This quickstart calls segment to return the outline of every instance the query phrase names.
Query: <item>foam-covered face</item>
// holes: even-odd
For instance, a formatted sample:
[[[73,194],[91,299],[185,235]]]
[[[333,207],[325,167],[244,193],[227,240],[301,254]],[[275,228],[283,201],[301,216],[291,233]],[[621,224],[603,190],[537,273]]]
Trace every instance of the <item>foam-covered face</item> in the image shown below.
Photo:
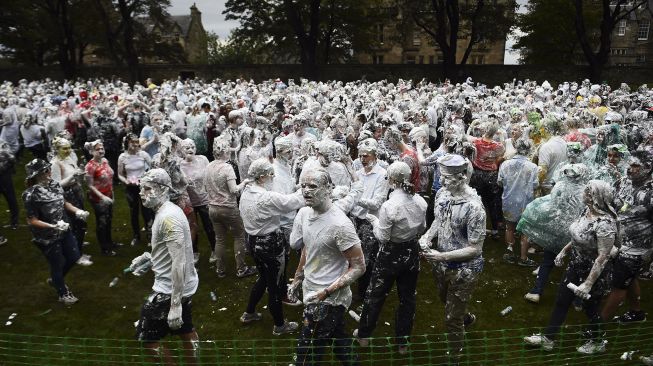
[[[363,152],[365,153],[359,153],[359,157],[360,161],[363,166],[364,167],[369,168],[373,167],[376,162],[376,157],[374,154],[367,152]]]
[[[293,126],[294,131],[296,136],[303,136],[305,132],[305,129],[303,124],[301,123],[294,123]]]
[[[514,141],[515,140],[521,137],[523,133],[523,132],[520,126],[516,125],[511,128],[511,137]]]
[[[317,207],[330,200],[331,192],[331,188],[329,184],[324,178],[323,174],[318,174],[313,172],[309,172],[301,176],[300,182],[302,189],[303,196],[308,207]]]
[[[453,174],[449,174],[442,172],[440,179],[440,184],[452,194],[457,194],[462,192],[465,186],[466,178],[463,173]]]
[[[64,159],[68,157],[72,152],[72,148],[70,144],[64,144],[57,149],[57,154],[60,159]]]
[[[293,153],[292,149],[287,148],[279,149],[277,148],[276,154],[279,159],[286,161],[288,161],[292,159]]]
[[[194,143],[190,142],[183,142],[181,148],[181,150],[185,157],[191,157],[195,155],[196,153],[196,147]]]
[[[143,205],[143,206],[151,209],[155,209],[161,206],[164,202],[168,200],[168,189],[165,187],[153,182],[145,181],[141,182],[139,195],[140,195]]]
[[[627,171],[628,178],[634,181],[642,181],[648,179],[650,176],[650,171],[641,161],[641,160],[635,157],[631,157]]]
[[[133,139],[128,141],[128,149],[133,152],[140,150],[140,144],[138,139]]]
[[[600,144],[604,142],[606,133],[602,130],[600,128],[597,132],[596,139],[597,144]]]

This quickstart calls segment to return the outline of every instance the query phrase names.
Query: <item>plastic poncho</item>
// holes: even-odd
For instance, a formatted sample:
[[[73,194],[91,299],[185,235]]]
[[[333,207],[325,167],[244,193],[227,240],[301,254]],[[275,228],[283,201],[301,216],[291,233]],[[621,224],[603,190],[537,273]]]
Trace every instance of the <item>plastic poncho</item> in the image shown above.
[[[517,226],[517,231],[521,232],[544,249],[557,253],[570,241],[569,224],[579,216],[584,206],[582,199],[585,186],[590,177],[586,174],[587,168],[584,164],[568,164],[562,169],[564,173],[562,178],[553,188],[550,194],[533,200],[525,209]]]

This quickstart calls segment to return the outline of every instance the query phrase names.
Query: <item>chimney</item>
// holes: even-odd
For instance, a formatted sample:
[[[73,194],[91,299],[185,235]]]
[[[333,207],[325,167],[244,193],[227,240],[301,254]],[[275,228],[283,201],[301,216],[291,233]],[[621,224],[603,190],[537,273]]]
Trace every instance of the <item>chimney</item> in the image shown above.
[[[193,4],[190,8],[191,12],[191,18],[199,18],[200,21],[201,19],[201,13],[196,6],[196,5],[194,2]]]

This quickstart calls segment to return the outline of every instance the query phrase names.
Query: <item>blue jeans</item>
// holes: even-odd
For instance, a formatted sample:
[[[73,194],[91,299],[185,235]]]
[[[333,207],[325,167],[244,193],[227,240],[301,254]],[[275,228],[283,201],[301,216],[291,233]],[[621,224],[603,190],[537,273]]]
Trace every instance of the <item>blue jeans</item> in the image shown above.
[[[37,244],[37,245],[44,255],[49,264],[52,282],[52,284],[60,297],[66,294],[68,291],[64,281],[64,277],[73,266],[79,258],[80,254],[77,243],[71,231],[69,229],[62,237],[49,245]]]
[[[542,295],[550,274],[554,266],[554,261],[557,254],[548,250],[544,250],[542,259],[540,263],[537,277],[535,283],[534,287],[528,292],[534,294]]]

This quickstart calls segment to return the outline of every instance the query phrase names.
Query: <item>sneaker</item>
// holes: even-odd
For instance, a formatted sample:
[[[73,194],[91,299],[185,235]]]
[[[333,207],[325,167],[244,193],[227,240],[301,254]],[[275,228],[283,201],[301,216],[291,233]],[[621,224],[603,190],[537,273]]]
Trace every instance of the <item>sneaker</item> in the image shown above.
[[[194,264],[197,264],[199,260],[200,256],[200,254],[198,251],[197,253],[193,253],[193,260]]]
[[[365,347],[369,346],[370,342],[371,341],[367,338],[359,338],[358,333],[358,329],[355,329],[353,333],[353,336],[358,342],[361,347]]]
[[[287,295],[282,299],[282,303],[289,306],[299,306],[303,304],[302,301],[296,298],[297,299],[290,299]]]
[[[275,326],[274,325],[272,334],[276,336],[296,332],[299,327],[298,323],[296,322],[290,322],[286,321],[283,326]]]
[[[532,271],[532,275],[537,276],[538,276],[540,267],[539,266],[534,270]]]
[[[59,297],[59,302],[62,302],[64,305],[69,306],[74,304],[79,301],[78,300],[71,292],[69,292],[64,295]]]
[[[88,257],[81,256],[77,261],[76,263],[79,265],[84,266],[89,266],[93,264],[94,263],[87,258]]]
[[[209,259],[209,263],[212,264],[218,261],[216,260],[218,259],[215,253],[216,252],[212,252],[210,257]]]
[[[538,266],[536,262],[533,260],[529,258],[525,258],[527,259],[519,259],[517,263],[519,266],[528,267],[536,267]]]
[[[625,313],[618,317],[617,316],[617,321],[621,324],[628,324],[636,322],[641,322],[646,321],[647,317],[646,316],[647,314],[643,311],[636,311],[630,310]]]
[[[7,243],[8,241],[9,240],[5,237],[0,235],[0,245],[3,245]]]
[[[254,275],[258,273],[258,270],[254,267],[248,266],[246,266],[242,268],[238,270],[237,269],[236,275],[238,278],[242,278]]]
[[[241,315],[240,319],[241,323],[246,324],[256,321],[258,321],[262,319],[262,314],[260,313],[254,312],[256,313],[249,313],[245,312]]]
[[[225,278],[227,275],[225,271],[223,270],[216,270],[217,277],[220,278]]]
[[[640,272],[639,279],[642,280],[649,280],[653,279],[653,272],[652,270],[648,270],[641,273]]]
[[[533,346],[541,347],[543,350],[550,351],[554,348],[554,341],[543,335],[539,334],[533,334],[535,335],[528,336],[523,339],[526,344]]]
[[[589,354],[589,355],[597,353],[601,353],[605,352],[606,348],[607,340],[593,341],[595,340],[588,340],[586,343],[579,347],[577,349],[578,352],[584,354]]]
[[[540,296],[539,294],[531,293],[527,293],[524,297],[525,300],[529,302],[537,304],[540,300]]]
[[[87,254],[82,254],[81,257],[82,257],[89,260],[91,259],[91,255]]]
[[[653,355],[647,357],[645,356],[640,357],[640,359],[644,365],[649,366],[653,366]]]
[[[503,260],[508,263],[512,264],[516,263],[518,258],[514,254],[514,253],[510,251],[506,251],[506,252],[503,256]]]

